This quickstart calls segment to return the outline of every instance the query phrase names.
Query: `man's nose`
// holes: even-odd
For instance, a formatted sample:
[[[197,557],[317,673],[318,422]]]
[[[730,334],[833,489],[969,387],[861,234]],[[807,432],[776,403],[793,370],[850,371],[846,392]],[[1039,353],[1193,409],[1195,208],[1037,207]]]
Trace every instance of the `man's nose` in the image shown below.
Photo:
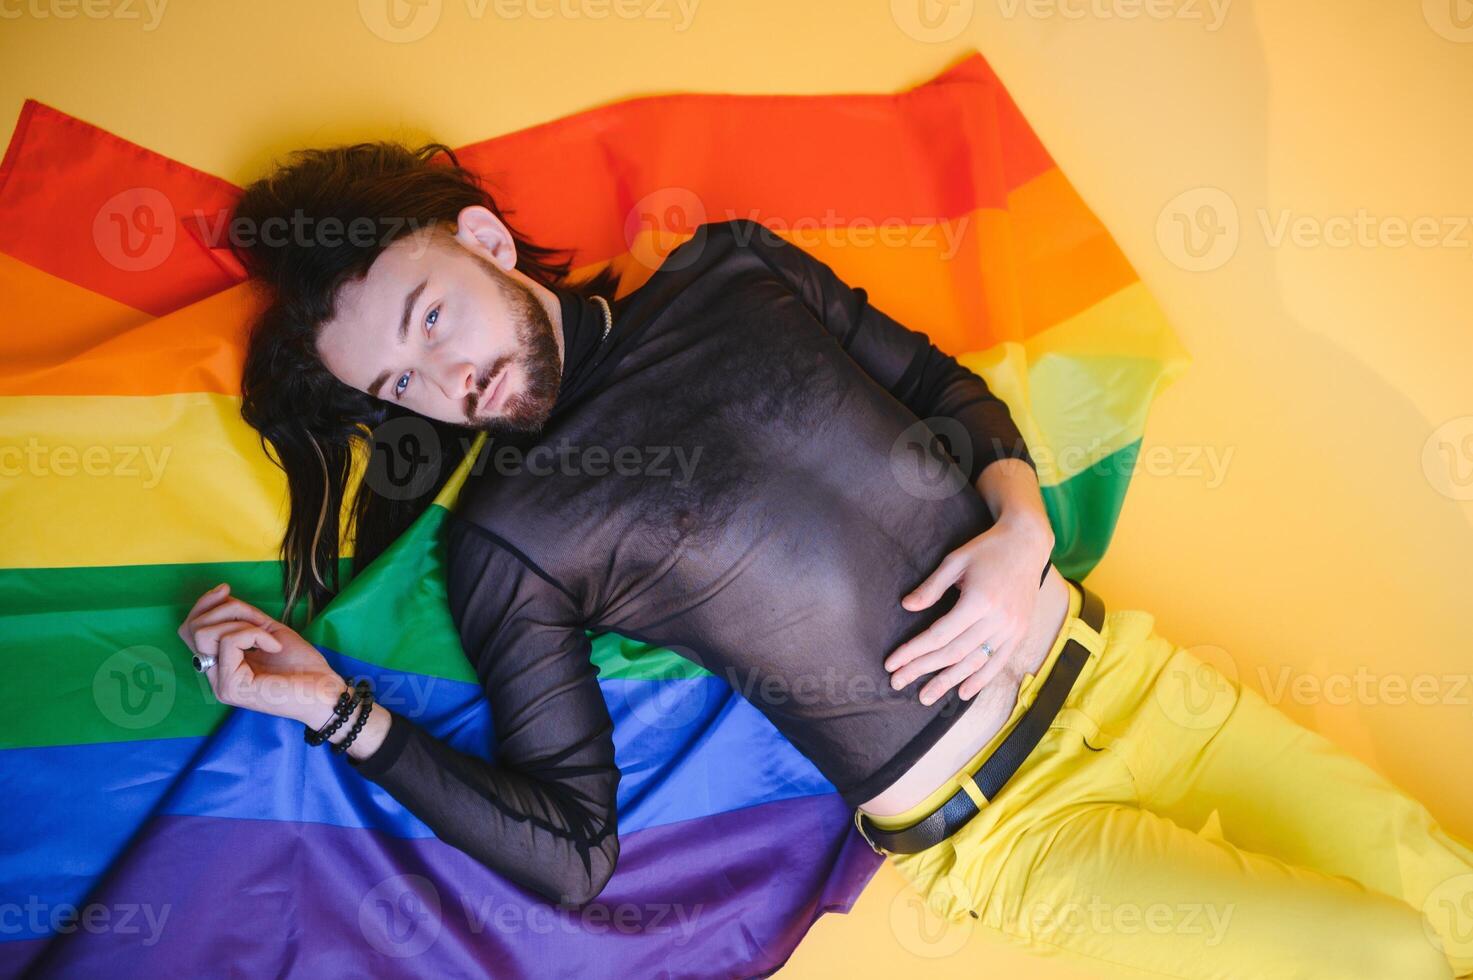
[[[477,393],[479,389],[479,382],[476,366],[465,362],[459,368],[456,375],[460,382],[460,390],[457,397],[462,398]]]
[[[454,400],[461,401],[478,392],[480,384],[476,365],[463,359],[454,359],[440,369],[440,385],[447,398]]]

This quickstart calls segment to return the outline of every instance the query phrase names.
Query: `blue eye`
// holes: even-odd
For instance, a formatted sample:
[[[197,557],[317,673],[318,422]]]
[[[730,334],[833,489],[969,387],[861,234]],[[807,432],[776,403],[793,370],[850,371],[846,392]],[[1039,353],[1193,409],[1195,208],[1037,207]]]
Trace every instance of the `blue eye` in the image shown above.
[[[407,388],[409,372],[407,372],[403,375],[401,375],[393,390],[395,397],[398,398]],[[425,317],[427,326],[432,327],[437,323],[440,311],[438,306],[428,312]]]

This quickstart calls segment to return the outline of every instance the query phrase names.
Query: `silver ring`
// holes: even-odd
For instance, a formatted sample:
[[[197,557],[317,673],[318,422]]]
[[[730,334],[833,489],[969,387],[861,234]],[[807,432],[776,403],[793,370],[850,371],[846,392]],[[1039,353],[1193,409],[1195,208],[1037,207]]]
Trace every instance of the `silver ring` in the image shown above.
[[[984,657],[990,658],[993,654],[993,650],[990,646],[990,644],[984,641],[981,645],[980,649]]]
[[[216,666],[217,658],[209,655],[200,655],[196,654],[192,659],[192,663],[194,668],[197,672],[202,673]]]

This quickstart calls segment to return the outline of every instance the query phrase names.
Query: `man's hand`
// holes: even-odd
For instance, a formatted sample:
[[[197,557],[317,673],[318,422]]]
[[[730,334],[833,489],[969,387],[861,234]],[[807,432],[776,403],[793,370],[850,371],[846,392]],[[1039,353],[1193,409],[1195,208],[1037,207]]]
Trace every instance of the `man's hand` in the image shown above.
[[[939,670],[920,690],[920,702],[930,705],[959,683],[959,697],[969,700],[983,688],[1010,657],[1028,630],[1039,589],[1037,578],[1053,547],[1053,534],[1048,524],[1021,510],[1015,519],[1003,518],[986,531],[949,554],[921,585],[901,600],[903,608],[916,612],[934,605],[951,585],[957,585],[960,595],[954,607],[923,632],[895,649],[884,662],[894,688],[900,690],[919,677]],[[985,641],[992,653],[985,656],[981,649]]]
[[[229,585],[221,585],[203,595],[195,604],[177,633],[194,654],[215,657],[218,663],[205,672],[217,699],[222,703],[299,721],[316,729],[332,718],[334,705],[340,693],[348,689],[346,682],[334,672],[316,648],[292,629],[244,601],[229,595]]]

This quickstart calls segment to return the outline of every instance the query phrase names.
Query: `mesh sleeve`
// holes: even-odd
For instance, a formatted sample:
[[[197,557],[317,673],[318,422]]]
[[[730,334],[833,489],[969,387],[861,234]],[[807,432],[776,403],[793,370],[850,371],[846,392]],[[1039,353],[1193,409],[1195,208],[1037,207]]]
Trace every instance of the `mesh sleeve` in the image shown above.
[[[361,773],[394,796],[444,840],[515,882],[560,904],[582,904],[598,894],[614,871],[618,856],[616,801],[619,772],[614,760],[613,727],[590,657],[590,645],[569,596],[502,543],[452,515],[446,533],[447,589],[451,614],[490,703],[496,742],[496,763],[457,751],[402,715],[395,716],[384,744],[371,756],[354,764]]]

